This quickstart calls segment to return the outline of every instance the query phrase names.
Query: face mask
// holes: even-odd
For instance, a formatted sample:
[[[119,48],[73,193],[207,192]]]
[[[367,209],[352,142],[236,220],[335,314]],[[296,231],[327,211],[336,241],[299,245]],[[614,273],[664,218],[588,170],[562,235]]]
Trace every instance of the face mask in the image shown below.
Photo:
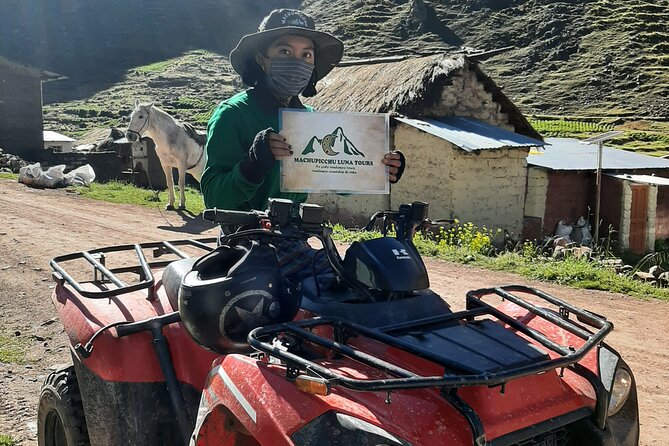
[[[307,86],[312,76],[314,65],[295,58],[269,58],[269,66],[265,74],[266,82],[268,86],[278,97],[286,98],[299,95]]]

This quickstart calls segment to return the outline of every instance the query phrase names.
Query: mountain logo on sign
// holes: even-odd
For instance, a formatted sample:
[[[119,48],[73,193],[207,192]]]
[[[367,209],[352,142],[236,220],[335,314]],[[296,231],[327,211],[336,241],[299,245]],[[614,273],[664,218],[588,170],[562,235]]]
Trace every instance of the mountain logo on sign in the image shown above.
[[[344,154],[365,157],[364,153],[357,149],[351,140],[345,135],[343,130],[341,127],[337,127],[332,133],[326,135],[321,139],[315,136],[313,136],[301,154],[306,155],[311,153],[315,153],[317,148],[320,148],[327,156],[335,156],[343,152]]]

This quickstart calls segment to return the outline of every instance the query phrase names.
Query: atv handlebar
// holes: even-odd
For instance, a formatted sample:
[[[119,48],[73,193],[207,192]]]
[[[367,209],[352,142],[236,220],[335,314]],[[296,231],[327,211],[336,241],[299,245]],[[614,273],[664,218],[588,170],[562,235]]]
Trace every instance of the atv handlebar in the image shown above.
[[[244,226],[258,225],[264,213],[262,213],[251,211],[236,211],[213,208],[214,209],[208,209],[203,212],[203,218],[214,223],[225,225]],[[263,217],[267,218],[266,213]]]

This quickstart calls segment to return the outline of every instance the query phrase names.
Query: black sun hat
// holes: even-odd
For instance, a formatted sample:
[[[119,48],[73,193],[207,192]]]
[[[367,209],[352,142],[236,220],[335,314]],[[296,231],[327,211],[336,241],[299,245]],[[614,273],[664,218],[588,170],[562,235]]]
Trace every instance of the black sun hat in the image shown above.
[[[316,80],[320,80],[333,69],[343,56],[344,46],[342,42],[331,34],[316,30],[314,20],[309,16],[298,10],[290,9],[275,9],[266,16],[258,28],[258,32],[244,36],[230,54],[230,59],[233,69],[242,76],[248,63],[255,63],[255,57],[256,53],[282,35],[295,35],[305,37],[313,41],[315,48],[315,64]]]

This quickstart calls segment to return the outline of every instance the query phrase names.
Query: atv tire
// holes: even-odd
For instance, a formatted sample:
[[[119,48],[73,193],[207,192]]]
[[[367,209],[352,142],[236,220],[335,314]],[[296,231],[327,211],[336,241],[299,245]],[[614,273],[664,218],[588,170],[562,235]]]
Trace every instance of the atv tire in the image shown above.
[[[38,446],[89,446],[90,444],[81,397],[74,367],[70,366],[53,372],[48,375],[42,387],[38,408]]]

